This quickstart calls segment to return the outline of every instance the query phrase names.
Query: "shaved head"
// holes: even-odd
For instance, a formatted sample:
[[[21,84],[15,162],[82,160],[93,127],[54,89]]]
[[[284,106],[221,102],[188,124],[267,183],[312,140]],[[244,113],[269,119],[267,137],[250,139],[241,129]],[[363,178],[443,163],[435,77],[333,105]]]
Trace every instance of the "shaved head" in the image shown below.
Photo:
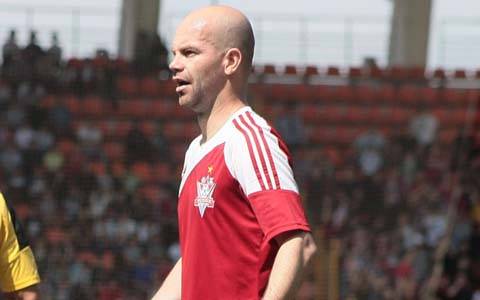
[[[186,16],[180,25],[177,31],[184,30],[198,30],[202,32],[205,40],[211,43],[221,51],[227,51],[228,49],[235,48],[239,49],[242,54],[242,67],[247,70],[251,69],[254,52],[254,36],[251,24],[244,14],[238,10],[231,7],[218,5],[220,6],[210,6],[196,10]]]

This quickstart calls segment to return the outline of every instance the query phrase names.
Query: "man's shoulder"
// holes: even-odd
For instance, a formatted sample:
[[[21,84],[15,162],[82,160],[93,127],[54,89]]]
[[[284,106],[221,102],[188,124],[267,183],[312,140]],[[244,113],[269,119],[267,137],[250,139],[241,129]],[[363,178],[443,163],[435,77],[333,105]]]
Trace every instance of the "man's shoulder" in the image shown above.
[[[237,137],[239,135],[241,136],[246,134],[244,133],[258,132],[256,133],[270,132],[272,127],[266,119],[254,111],[249,107],[244,110],[233,118],[232,122],[234,126]]]

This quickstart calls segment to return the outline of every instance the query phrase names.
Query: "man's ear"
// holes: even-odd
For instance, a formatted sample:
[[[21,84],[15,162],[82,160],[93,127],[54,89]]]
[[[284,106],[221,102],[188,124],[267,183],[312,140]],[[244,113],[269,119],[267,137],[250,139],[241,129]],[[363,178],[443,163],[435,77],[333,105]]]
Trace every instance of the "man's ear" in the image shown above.
[[[224,70],[225,74],[227,75],[231,75],[235,73],[239,68],[243,59],[241,51],[237,48],[231,48],[226,52],[224,60],[225,61]]]

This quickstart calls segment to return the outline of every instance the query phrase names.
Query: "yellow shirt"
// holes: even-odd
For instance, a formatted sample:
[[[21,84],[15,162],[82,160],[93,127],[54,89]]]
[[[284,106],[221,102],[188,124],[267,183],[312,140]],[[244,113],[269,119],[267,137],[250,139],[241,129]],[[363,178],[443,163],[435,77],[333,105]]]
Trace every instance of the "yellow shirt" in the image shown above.
[[[32,251],[21,232],[14,215],[12,211],[10,211],[2,194],[0,192],[0,291],[5,292],[11,292],[25,288],[40,282],[40,278]]]

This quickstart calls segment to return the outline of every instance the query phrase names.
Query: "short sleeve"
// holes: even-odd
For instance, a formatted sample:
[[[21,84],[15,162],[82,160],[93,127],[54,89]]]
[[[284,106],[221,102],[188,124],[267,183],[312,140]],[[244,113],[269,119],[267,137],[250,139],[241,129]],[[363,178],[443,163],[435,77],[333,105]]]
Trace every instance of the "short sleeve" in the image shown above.
[[[290,156],[287,148],[277,133],[270,127],[266,121],[251,111],[247,112],[232,120],[236,130],[225,145],[225,153],[226,163],[232,175],[237,181],[250,202],[261,228],[269,240],[282,232],[298,229],[308,231],[310,230],[307,223],[290,163]]]
[[[0,193],[0,291],[5,292],[10,292],[22,289],[37,283],[41,280],[40,279],[34,257],[30,247],[25,242],[20,236],[20,242],[17,232],[20,229],[14,225],[15,221],[2,195]]]

